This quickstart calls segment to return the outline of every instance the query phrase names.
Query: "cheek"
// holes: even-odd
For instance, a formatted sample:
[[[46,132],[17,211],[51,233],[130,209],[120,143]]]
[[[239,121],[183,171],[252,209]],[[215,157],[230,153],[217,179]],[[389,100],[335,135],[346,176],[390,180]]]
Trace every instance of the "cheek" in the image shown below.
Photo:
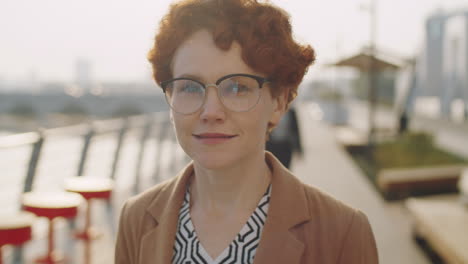
[[[173,125],[177,138],[182,145],[187,137],[187,131],[190,131],[190,126],[189,122],[182,117],[180,117],[174,116],[173,121]]]
[[[257,115],[257,118],[254,118],[250,117],[251,121],[250,122],[250,127],[252,130],[251,134],[255,134],[255,137],[260,141],[261,141],[266,137],[266,133],[269,121],[269,120],[268,116],[264,113],[264,114]]]

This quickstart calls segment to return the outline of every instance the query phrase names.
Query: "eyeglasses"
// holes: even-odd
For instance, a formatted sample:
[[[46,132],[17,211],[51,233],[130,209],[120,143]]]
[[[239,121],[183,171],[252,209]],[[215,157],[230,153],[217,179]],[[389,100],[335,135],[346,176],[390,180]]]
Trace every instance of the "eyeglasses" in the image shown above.
[[[265,83],[270,82],[267,78],[257,76],[248,74],[242,74],[231,74],[224,76],[217,80],[215,84],[205,84],[197,80],[186,77],[177,78],[161,82],[161,86],[165,94],[166,99],[170,107],[176,112],[182,114],[192,114],[199,110],[205,102],[207,93],[206,89],[211,86],[217,87],[217,93],[218,97],[225,107],[236,112],[246,112],[253,108],[259,101],[261,94],[260,90]]]

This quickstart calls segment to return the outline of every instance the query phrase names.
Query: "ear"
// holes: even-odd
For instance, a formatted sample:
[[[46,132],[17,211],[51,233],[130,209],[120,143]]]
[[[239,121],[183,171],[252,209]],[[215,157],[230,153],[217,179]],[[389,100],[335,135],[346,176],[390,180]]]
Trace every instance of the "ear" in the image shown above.
[[[281,119],[281,118],[286,111],[287,99],[287,93],[283,93],[278,96],[279,97],[273,98],[273,110],[272,115],[269,122],[269,127],[273,128],[274,127],[278,124]]]

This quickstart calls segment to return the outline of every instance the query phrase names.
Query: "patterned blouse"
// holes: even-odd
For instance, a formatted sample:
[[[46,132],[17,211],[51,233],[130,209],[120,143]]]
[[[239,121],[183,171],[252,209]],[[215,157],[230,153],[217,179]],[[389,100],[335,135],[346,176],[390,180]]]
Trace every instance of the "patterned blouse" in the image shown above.
[[[271,183],[257,206],[255,210],[241,230],[228,247],[217,257],[213,260],[203,247],[198,238],[191,219],[190,212],[190,195],[188,187],[185,196],[184,201],[180,210],[175,244],[174,247],[172,262],[174,264],[196,264],[200,263],[207,264],[219,264],[236,263],[248,264],[252,263],[257,249],[264,224],[267,216],[269,205],[271,190]]]

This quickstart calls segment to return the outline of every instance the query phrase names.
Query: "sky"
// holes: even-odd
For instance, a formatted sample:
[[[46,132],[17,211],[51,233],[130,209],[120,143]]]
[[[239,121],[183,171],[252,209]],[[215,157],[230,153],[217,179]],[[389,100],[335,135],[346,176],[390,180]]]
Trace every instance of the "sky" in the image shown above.
[[[159,21],[172,1],[166,0],[141,0],[135,1],[119,0],[1,0],[0,17],[0,81],[40,80],[45,81],[73,81],[75,62],[80,59],[88,60],[92,65],[93,79],[97,81],[115,81],[130,82],[150,79],[150,66],[146,60],[146,55],[151,46]],[[324,65],[357,52],[369,43],[370,27],[370,17],[367,8],[372,0],[272,0],[272,2],[283,8],[290,14],[295,37],[298,41],[312,45],[317,53],[317,62],[309,72],[306,78],[320,78]],[[468,8],[468,0],[377,0],[377,45],[380,49],[402,57],[412,57],[420,51],[424,32],[423,28],[426,17],[437,9],[450,10],[458,8]]]

